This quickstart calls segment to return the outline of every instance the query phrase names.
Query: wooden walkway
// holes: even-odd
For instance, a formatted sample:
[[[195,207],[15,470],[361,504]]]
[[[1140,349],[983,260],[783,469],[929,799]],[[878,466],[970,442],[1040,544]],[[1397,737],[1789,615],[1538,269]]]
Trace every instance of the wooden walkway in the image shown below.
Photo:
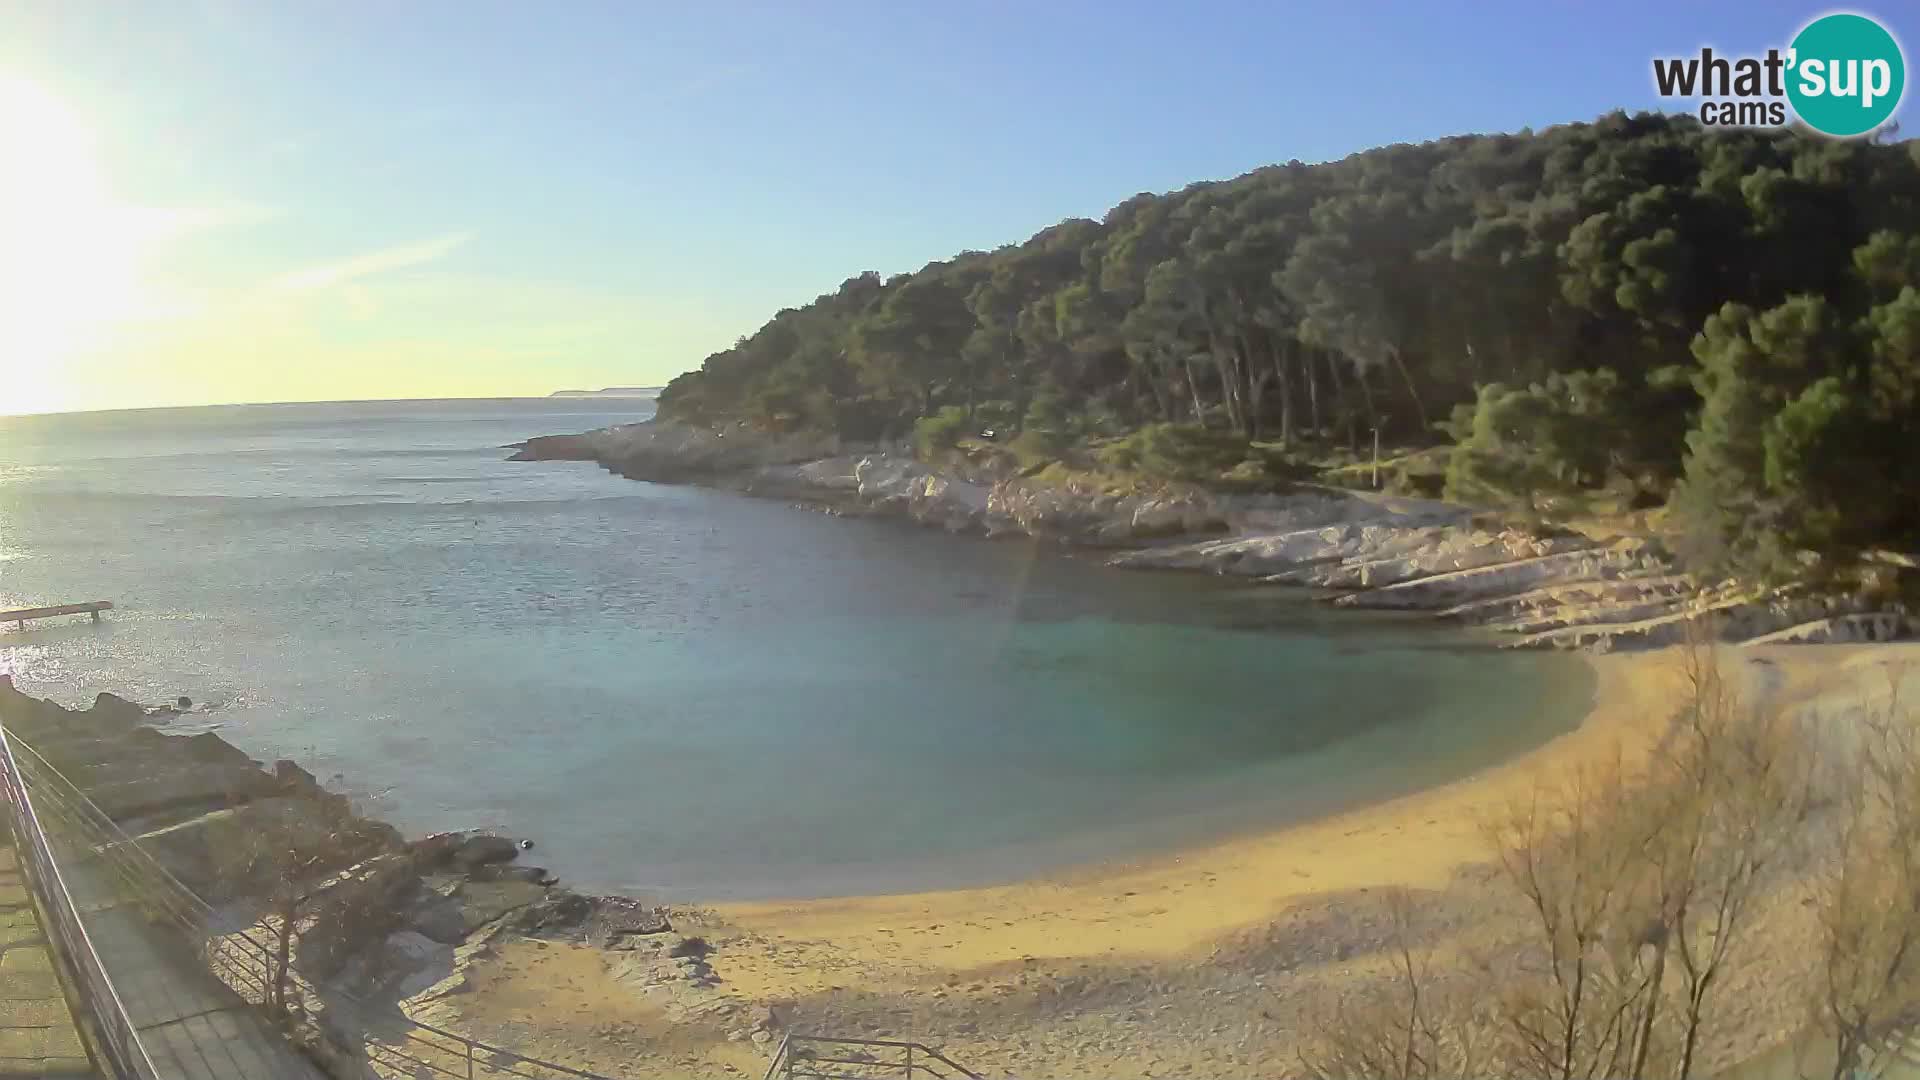
[[[14,622],[17,628],[24,628],[25,621],[75,614],[89,614],[94,622],[100,622],[100,613],[112,609],[114,605],[111,601],[99,600],[81,603],[0,611],[0,622]]]

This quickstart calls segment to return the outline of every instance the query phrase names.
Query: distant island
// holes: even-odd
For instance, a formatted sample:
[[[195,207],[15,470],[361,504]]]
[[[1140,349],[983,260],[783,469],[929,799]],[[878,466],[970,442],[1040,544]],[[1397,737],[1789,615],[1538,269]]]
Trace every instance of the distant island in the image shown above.
[[[561,390],[550,393],[549,398],[587,398],[602,397],[643,398],[652,399],[658,396],[662,388],[658,387],[609,387],[598,390]]]

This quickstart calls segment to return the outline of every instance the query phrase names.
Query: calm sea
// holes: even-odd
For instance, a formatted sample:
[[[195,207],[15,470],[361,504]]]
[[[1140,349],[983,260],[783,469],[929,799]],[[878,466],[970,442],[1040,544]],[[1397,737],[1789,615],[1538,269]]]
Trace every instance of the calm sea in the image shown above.
[[[645,418],[647,402],[499,400],[218,407],[0,419],[0,607],[106,598],[117,608],[99,627],[80,619],[0,632],[0,663],[27,692],[78,704],[102,689],[154,703],[185,694],[208,707],[174,728],[213,729],[262,760],[290,755],[408,831],[485,826],[535,838],[537,859],[579,886],[682,898],[822,895],[986,882],[1283,823],[1465,774],[1570,728],[1592,692],[1585,666],[1569,658],[1476,650],[1426,619],[1327,611],[1298,594],[1196,576],[1124,573],[1024,542],[957,538],[891,521],[836,519],[773,502],[617,479],[586,463],[506,463],[502,443]]]

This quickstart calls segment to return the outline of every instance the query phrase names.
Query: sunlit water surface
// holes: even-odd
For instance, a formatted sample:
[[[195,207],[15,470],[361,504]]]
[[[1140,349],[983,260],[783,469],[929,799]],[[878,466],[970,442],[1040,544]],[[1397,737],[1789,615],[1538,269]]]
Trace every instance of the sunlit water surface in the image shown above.
[[[1021,542],[957,538],[891,521],[849,520],[705,490],[628,482],[583,463],[508,463],[502,443],[644,418],[645,402],[536,400],[232,407],[0,419],[0,608],[105,597],[118,607],[99,627],[80,620],[0,631],[0,662],[26,691],[76,704],[103,689],[155,703],[183,693],[212,707],[177,729],[213,728],[260,759],[293,756],[410,832],[485,825],[536,838],[538,859],[581,887],[703,898],[845,893],[988,882],[1280,824],[1465,774],[1570,728],[1588,701],[1592,680],[1577,660],[1481,650],[1423,618],[1330,611],[1296,593],[1195,576],[1127,573]]]

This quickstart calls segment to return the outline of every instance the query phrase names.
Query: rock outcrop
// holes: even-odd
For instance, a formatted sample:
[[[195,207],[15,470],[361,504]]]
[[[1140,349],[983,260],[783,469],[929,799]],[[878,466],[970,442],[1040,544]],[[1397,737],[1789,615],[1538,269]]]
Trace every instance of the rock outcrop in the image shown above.
[[[765,468],[816,461],[841,453],[842,447],[838,438],[801,435],[767,435],[743,426],[717,429],[650,421],[580,434],[538,437],[518,445],[510,460],[593,460],[627,478],[669,483],[742,483]]]
[[[1872,612],[1837,616],[1809,621],[1755,637],[1744,643],[1749,645],[1866,642],[1886,641],[1920,632],[1920,621],[1896,612]]]
[[[1535,540],[1509,533],[1491,537],[1471,533],[1464,543],[1438,544],[1439,551],[1396,559],[1375,582],[1357,581],[1356,586],[1378,585],[1338,599],[1340,606],[1456,610],[1461,605],[1526,592],[1552,582],[1602,580],[1648,567],[1654,558],[1645,545],[1629,540],[1601,547],[1576,539]]]
[[[518,844],[508,838],[485,834],[468,837],[454,846],[448,855],[448,859],[457,866],[470,871],[478,867],[507,862],[516,858],[519,852]]]
[[[84,711],[23,695],[0,678],[0,717],[19,756],[74,803],[65,778],[187,889],[223,909],[223,917],[256,920],[243,931],[257,942],[276,942],[286,896],[298,894],[293,970],[325,992],[311,1004],[316,1016],[327,1011],[327,994],[385,1006],[451,980],[467,947],[511,927],[519,933],[585,935],[601,901],[561,889],[546,870],[516,863],[527,843],[495,835],[447,833],[408,843],[390,825],[355,814],[345,796],[327,791],[305,768],[285,759],[266,770],[217,735],[173,736],[138,724],[145,711],[108,694]],[[608,915],[637,931],[651,925],[635,902],[610,897]],[[328,1023],[347,1023],[356,1010],[335,1010]]]

